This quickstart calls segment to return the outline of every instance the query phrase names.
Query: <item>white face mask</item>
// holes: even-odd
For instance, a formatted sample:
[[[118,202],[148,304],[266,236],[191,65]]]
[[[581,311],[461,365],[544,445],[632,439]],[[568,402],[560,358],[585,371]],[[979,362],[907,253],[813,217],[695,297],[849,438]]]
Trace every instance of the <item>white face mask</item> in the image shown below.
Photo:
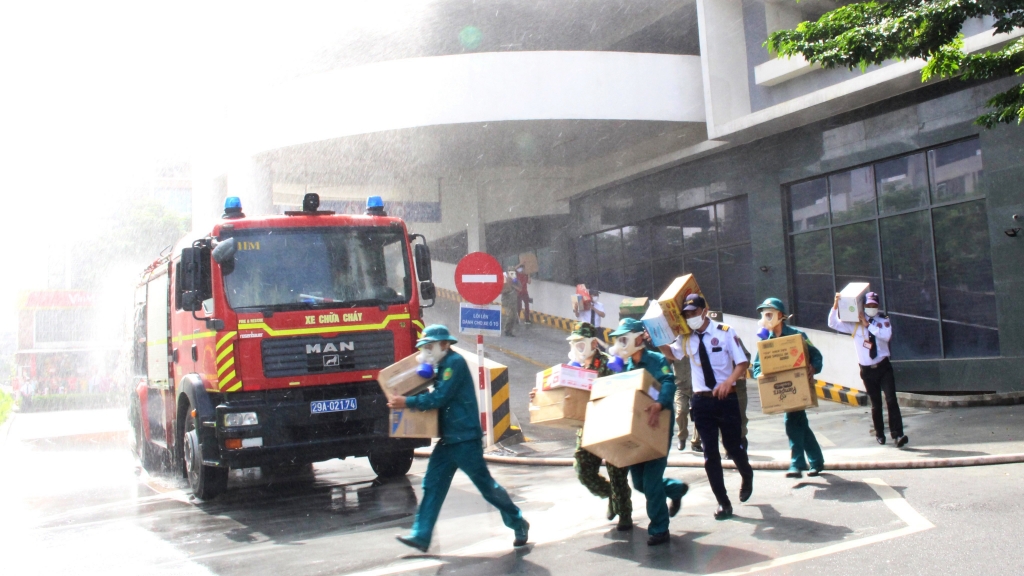
[[[864,313],[867,317],[871,318],[876,316],[878,313],[878,308],[868,307],[869,308],[864,308]]]
[[[426,363],[436,367],[443,355],[443,351],[440,344],[436,342],[429,343],[420,348],[417,357],[417,361],[421,363]]]
[[[642,335],[637,333],[629,333],[618,337],[615,344],[609,349],[609,353],[623,359],[627,359],[643,348],[643,342]]]
[[[576,340],[570,343],[570,347],[569,358],[574,361],[580,364],[584,364],[592,358],[596,352],[597,347],[595,338]]]
[[[698,330],[703,326],[705,318],[701,315],[702,316],[695,316],[687,319],[686,322],[688,326],[691,330]]]

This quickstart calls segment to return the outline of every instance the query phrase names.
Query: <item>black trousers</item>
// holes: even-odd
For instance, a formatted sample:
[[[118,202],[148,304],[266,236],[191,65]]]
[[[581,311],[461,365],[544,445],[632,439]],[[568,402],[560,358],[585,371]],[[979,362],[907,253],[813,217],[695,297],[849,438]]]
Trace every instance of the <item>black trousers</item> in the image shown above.
[[[860,374],[870,401],[872,417],[876,436],[884,438],[884,423],[882,413],[882,396],[884,392],[886,409],[888,413],[890,434],[894,440],[903,436],[903,425],[901,413],[896,396],[894,373],[888,357],[872,368],[861,366]]]
[[[746,449],[742,444],[740,407],[737,396],[734,392],[722,400],[702,394],[694,394],[691,398],[692,414],[695,426],[702,440],[705,469],[710,485],[718,503],[724,506],[731,505],[725,485],[720,453],[717,440],[721,432],[722,443],[731,456],[742,478],[752,477],[753,471],[750,465]]]

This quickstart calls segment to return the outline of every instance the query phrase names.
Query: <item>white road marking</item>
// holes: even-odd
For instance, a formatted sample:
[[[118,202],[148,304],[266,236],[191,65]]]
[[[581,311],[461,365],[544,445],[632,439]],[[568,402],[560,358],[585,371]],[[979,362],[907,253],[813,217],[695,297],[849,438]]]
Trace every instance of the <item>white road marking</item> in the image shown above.
[[[900,529],[860,539],[844,542],[818,549],[782,557],[732,570],[713,573],[717,576],[749,574],[772,568],[796,563],[854,549],[934,528],[934,525],[918,513],[893,489],[882,480],[877,478],[869,478],[864,480],[879,496],[890,510],[908,525]]]
[[[464,274],[462,277],[462,283],[497,283],[497,275],[491,274]]]
[[[821,447],[836,447],[835,443],[819,432],[815,431],[814,434],[816,439]]]

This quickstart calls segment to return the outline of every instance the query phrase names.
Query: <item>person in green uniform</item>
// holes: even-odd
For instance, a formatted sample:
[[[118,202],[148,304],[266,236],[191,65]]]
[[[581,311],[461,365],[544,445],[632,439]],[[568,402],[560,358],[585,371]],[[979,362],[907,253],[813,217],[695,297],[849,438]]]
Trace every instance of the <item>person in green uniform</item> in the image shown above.
[[[809,470],[808,476],[818,476],[825,467],[823,454],[814,434],[810,428],[806,410],[785,413],[784,417],[785,427],[791,449],[791,465],[785,476],[792,478],[800,478],[804,470]],[[763,329],[758,335],[763,339],[768,339],[801,334],[808,351],[808,360],[814,374],[820,373],[823,366],[823,358],[821,353],[809,340],[805,333],[786,324],[786,316],[784,304],[777,298],[767,298],[756,310],[763,317],[759,322]],[[755,354],[751,367],[752,376],[757,379],[761,374],[760,354]]]
[[[410,535],[396,537],[400,542],[424,552],[429,548],[433,529],[455,473],[460,468],[472,481],[486,501],[498,509],[505,525],[514,530],[514,547],[524,546],[528,539],[529,523],[523,518],[520,510],[511,500],[507,492],[491,477],[483,457],[482,432],[474,382],[464,358],[450,348],[455,339],[444,325],[436,324],[425,328],[416,344],[425,360],[435,365],[436,381],[431,392],[408,397],[394,396],[389,399],[388,406],[394,409],[439,410],[440,441],[436,444],[430,456],[423,482],[423,495]]]
[[[625,370],[645,369],[659,382],[661,387],[656,402],[647,408],[648,422],[652,427],[660,426],[660,410],[672,410],[674,406],[675,388],[674,375],[669,364],[661,353],[647,350],[645,344],[646,337],[643,323],[638,319],[627,318],[622,320],[616,330],[609,335],[616,341],[609,351],[620,358]],[[667,543],[669,539],[669,519],[678,513],[682,499],[689,487],[678,480],[664,478],[667,461],[667,456],[630,466],[630,474],[635,489],[644,493],[649,520],[647,545],[652,546]],[[671,443],[673,428],[673,419],[669,417],[669,432],[667,441]],[[671,499],[671,506],[666,505],[666,498]]]
[[[582,448],[582,430],[578,430],[577,435],[574,468],[582,485],[597,497],[609,499],[607,518],[611,520],[618,516],[617,530],[626,531],[633,529],[631,491],[628,482],[628,468],[619,468],[605,462],[608,474],[608,480],[600,475],[601,458]],[[608,367],[608,363],[611,358],[599,349],[596,330],[590,323],[577,322],[571,335],[567,338],[570,342],[569,364],[596,371],[598,378],[614,374]],[[531,402],[536,394],[536,389],[531,389],[530,396]]]

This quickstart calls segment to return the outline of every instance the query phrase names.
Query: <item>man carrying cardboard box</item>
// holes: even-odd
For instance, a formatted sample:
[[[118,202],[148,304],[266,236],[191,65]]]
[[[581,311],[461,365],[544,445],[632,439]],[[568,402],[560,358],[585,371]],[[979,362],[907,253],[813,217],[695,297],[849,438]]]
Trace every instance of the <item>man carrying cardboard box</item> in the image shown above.
[[[691,332],[687,337],[680,336],[676,341],[662,349],[678,360],[689,358],[691,369],[692,394],[691,404],[694,423],[702,441],[706,475],[719,505],[714,515],[716,520],[725,520],[732,516],[733,511],[725,485],[718,442],[719,434],[743,481],[738,495],[741,502],[746,502],[752,494],[753,471],[742,439],[740,408],[734,386],[747,370],[748,362],[739,339],[734,330],[724,324],[712,323],[707,316],[707,306],[704,299],[696,294],[691,294],[683,301],[682,314]]]
[[[879,314],[879,299],[877,293],[867,292],[858,323],[843,322],[839,317],[839,311],[841,294],[836,293],[834,305],[829,314],[828,321],[829,327],[839,332],[852,335],[860,369],[860,374],[870,401],[872,417],[877,442],[885,445],[884,423],[882,415],[882,396],[884,392],[886,409],[888,413],[890,433],[897,447],[903,447],[909,440],[904,434],[901,412],[896,395],[893,367],[889,361],[892,332],[891,322],[885,314]]]
[[[617,531],[627,531],[633,529],[631,494],[627,477],[628,469],[616,467],[609,463],[605,463],[608,474],[608,481],[600,475],[601,458],[582,448],[582,428],[577,433],[574,468],[582,485],[597,497],[609,499],[607,517],[609,521],[618,516]],[[596,370],[598,378],[608,376],[613,373],[608,367],[609,357],[598,349],[596,329],[590,323],[578,322],[568,339],[570,343],[569,361],[588,370]],[[536,389],[531,389],[530,398],[532,403],[536,395]]]
[[[810,426],[805,410],[784,413],[785,427],[791,449],[791,465],[785,477],[800,478],[803,470],[809,470],[808,476],[817,476],[825,467],[822,451]],[[784,304],[777,298],[767,298],[756,310],[762,317],[759,323],[764,330],[759,335],[766,335],[767,339],[798,335],[802,337],[808,353],[808,362],[814,375],[820,372],[823,365],[823,359],[819,350],[811,344],[805,333],[789,326],[785,321],[786,317]],[[752,377],[757,378],[762,374],[759,351],[755,356],[751,366]]]
[[[483,457],[482,436],[474,380],[463,357],[449,348],[456,340],[443,325],[435,324],[425,328],[416,344],[426,360],[436,365],[437,380],[432,392],[408,397],[395,395],[389,399],[388,406],[393,409],[410,408],[423,411],[439,409],[440,439],[431,454],[423,481],[423,495],[410,536],[396,537],[400,542],[423,552],[428,551],[434,526],[456,470],[462,469],[481,493],[485,500],[499,510],[504,524],[515,531],[513,546],[519,547],[527,544],[529,524],[505,491],[490,475]]]
[[[628,318],[622,320],[617,329],[610,334],[615,343],[608,351],[625,361],[625,371],[643,369],[660,382],[660,390],[657,401],[647,408],[648,424],[653,428],[661,424],[659,414],[663,409],[672,410],[675,393],[674,375],[663,354],[646,350],[643,323],[638,319]],[[630,466],[630,474],[635,488],[645,494],[647,511],[649,520],[647,545],[652,546],[669,542],[669,519],[677,514],[681,507],[681,499],[689,489],[686,484],[677,480],[664,478],[667,461],[667,456]],[[672,418],[669,418],[668,442],[672,441]],[[671,499],[671,507],[666,505],[666,498]]]

